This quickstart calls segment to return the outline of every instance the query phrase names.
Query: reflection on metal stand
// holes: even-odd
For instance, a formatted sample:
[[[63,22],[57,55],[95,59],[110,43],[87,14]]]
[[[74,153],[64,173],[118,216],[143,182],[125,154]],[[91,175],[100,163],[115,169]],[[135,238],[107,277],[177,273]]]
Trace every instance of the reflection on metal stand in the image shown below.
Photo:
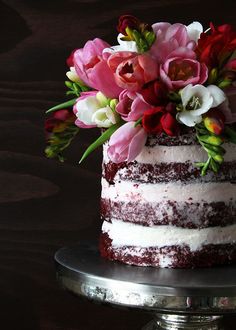
[[[71,292],[79,296],[84,296],[95,301],[123,307],[140,309],[151,312],[155,315],[153,320],[142,329],[144,330],[217,330],[222,329],[220,321],[225,313],[236,313],[236,265],[201,269],[160,269],[149,267],[141,267],[131,266],[105,260],[101,258],[95,244],[81,244],[70,248],[62,248],[55,254],[57,277],[61,285]]]

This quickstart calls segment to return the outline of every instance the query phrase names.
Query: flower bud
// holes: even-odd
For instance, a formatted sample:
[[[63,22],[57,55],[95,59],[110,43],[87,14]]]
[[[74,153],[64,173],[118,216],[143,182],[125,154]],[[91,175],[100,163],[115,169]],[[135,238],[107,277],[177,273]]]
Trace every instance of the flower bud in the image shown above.
[[[97,99],[101,108],[106,107],[109,103],[110,99],[106,97],[103,93],[99,92],[96,94],[96,99]]]
[[[216,109],[211,109],[206,115],[204,119],[204,124],[208,131],[209,131],[214,134],[219,135],[223,132],[224,128],[225,118],[223,114],[223,113]]]
[[[224,160],[223,156],[219,154],[218,154],[214,156],[213,155],[213,159],[218,163],[221,164]]]
[[[127,34],[126,28],[128,27],[130,29],[139,30],[140,22],[135,16],[131,15],[124,15],[120,16],[117,28],[118,32],[121,33],[126,36]]]
[[[221,137],[212,135],[202,135],[200,138],[201,141],[209,144],[214,146],[218,146],[222,144],[223,143],[223,139]]]

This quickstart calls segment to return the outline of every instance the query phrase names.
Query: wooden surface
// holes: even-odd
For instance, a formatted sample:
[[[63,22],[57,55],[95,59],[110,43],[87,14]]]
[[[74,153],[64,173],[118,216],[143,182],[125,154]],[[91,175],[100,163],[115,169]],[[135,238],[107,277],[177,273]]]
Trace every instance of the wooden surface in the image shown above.
[[[86,146],[96,137],[97,131],[84,131],[67,154],[67,162],[63,164],[45,158],[43,152],[45,146],[43,126],[45,109],[64,99],[65,59],[72,49],[81,47],[88,38],[102,37],[111,43],[115,43],[115,29],[117,18],[120,14],[129,13],[137,15],[150,23],[164,20],[188,23],[194,20],[200,20],[206,25],[210,20],[216,23],[228,22],[234,24],[236,5],[234,0],[227,0],[217,5],[215,1],[174,0],[118,1],[94,0],[40,0],[8,0],[0,2],[0,186],[0,319],[1,329],[59,330],[122,329],[139,329],[150,319],[150,315],[96,305],[72,296],[59,288],[55,278],[53,255],[59,247],[72,244],[83,238],[97,238],[100,226],[99,216],[100,174],[101,152],[94,153],[88,161],[79,166],[77,162]],[[228,317],[225,322],[227,330],[235,329],[236,317]]]

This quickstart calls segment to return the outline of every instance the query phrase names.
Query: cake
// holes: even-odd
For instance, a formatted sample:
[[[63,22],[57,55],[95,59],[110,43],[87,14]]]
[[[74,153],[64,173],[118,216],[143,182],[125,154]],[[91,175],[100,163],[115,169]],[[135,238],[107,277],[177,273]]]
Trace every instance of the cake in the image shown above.
[[[194,162],[205,160],[205,154],[200,145],[196,143],[191,134],[187,134],[176,138],[158,137],[150,137],[142,151],[134,161],[129,163],[125,162],[118,164],[112,163],[107,156],[107,145],[104,146],[104,154],[102,183],[101,216],[103,220],[100,248],[103,257],[139,266],[150,266],[176,268],[202,267],[228,263],[236,260],[236,145],[228,143],[225,147],[226,151],[225,161],[219,173],[215,174],[210,172],[205,176],[201,176],[200,171],[195,167]]]
[[[236,110],[236,31],[229,23],[217,26],[212,23],[206,28],[199,22],[195,21],[188,25],[180,23],[158,22],[151,25],[131,15],[124,15],[119,18],[117,29],[117,45],[113,46],[99,38],[87,41],[83,47],[74,50],[67,60],[69,70],[66,74],[69,80],[65,82],[67,93],[70,99],[47,110],[54,113],[47,119],[45,127],[48,141],[45,154],[50,158],[58,157],[62,162],[64,151],[82,129],[98,128],[101,133],[98,138],[89,145],[80,159],[81,164],[95,149],[103,145],[104,154],[102,177],[101,217],[103,222],[100,243],[101,257],[133,265],[178,268],[202,267],[230,263],[236,260]]]

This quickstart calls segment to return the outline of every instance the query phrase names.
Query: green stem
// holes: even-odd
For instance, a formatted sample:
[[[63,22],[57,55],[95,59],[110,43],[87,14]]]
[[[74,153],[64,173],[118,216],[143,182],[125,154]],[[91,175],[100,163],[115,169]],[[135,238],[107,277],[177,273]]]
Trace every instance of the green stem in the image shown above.
[[[72,99],[63,103],[57,105],[47,110],[46,113],[50,113],[58,110],[64,109],[70,107],[74,105],[77,99],[78,98],[73,98],[75,99]]]

